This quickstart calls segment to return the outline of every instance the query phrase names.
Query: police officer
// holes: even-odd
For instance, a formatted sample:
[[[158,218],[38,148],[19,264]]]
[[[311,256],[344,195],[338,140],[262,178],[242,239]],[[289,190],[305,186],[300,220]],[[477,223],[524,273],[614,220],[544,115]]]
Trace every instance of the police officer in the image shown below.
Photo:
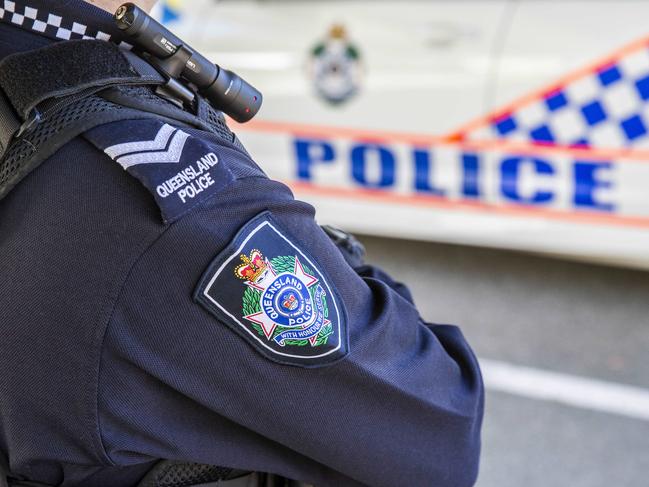
[[[110,14],[120,1],[14,0],[0,4],[0,85],[6,114],[13,110],[19,129],[2,116],[3,157],[0,168],[0,449],[11,478],[47,486],[135,486],[161,460],[271,473],[321,486],[472,486],[477,476],[484,391],[476,359],[457,327],[423,323],[407,289],[376,268],[363,264],[349,236],[317,226],[312,206],[295,200],[287,187],[266,177],[223,123],[223,117],[197,96],[191,109],[166,94],[158,79],[139,64]],[[95,122],[73,125],[91,113]]]

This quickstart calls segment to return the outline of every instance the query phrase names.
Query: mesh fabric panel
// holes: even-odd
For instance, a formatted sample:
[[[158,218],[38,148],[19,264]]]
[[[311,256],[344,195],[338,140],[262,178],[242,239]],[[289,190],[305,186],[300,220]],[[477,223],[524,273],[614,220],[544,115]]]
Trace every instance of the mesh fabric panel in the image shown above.
[[[160,463],[152,470],[138,487],[185,487],[227,479],[231,473],[233,469],[194,463],[174,463],[165,461]]]
[[[0,161],[0,198],[32,170],[36,167],[31,163],[33,155],[49,140],[83,118],[88,118],[95,114],[108,111],[123,110],[122,106],[106,100],[98,95],[91,95],[60,108],[49,114],[28,133],[18,140],[11,143],[5,155]],[[243,148],[228,127],[222,113],[205,104],[202,116],[203,120],[217,136],[229,142],[233,142]],[[135,96],[153,103],[164,104],[169,103],[159,97],[148,87],[124,86],[119,88],[130,96]]]
[[[223,138],[230,141],[233,141],[233,134],[225,122],[225,118],[222,112],[216,110],[210,106],[208,106],[206,120],[208,124],[212,129],[214,133]]]
[[[219,137],[229,142],[233,141],[233,134],[227,125],[223,113],[215,109],[208,102],[201,102],[198,117],[201,121],[208,125],[212,132]],[[121,92],[130,97],[135,97],[141,100],[147,101],[154,104],[166,105],[175,109],[175,105],[159,96],[150,87],[124,85],[117,88]]]
[[[90,115],[112,110],[118,110],[122,108],[95,95],[82,99],[58,110],[50,115],[43,121],[35,125],[31,132],[9,146],[8,150],[0,162],[0,194],[4,193],[2,189],[15,183],[17,178],[29,172],[32,168],[28,167],[31,160],[30,156],[34,153],[47,141],[82,118]]]

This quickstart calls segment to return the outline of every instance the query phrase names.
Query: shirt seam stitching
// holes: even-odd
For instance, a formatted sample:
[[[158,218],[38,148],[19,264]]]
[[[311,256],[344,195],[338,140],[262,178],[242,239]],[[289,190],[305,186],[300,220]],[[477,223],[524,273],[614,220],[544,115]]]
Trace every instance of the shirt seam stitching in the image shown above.
[[[150,248],[154,246],[162,236],[166,234],[170,226],[168,226],[148,244],[143,249],[130,265],[115,296],[108,319],[106,321],[99,344],[98,362],[96,365],[96,372],[95,381],[96,387],[93,408],[96,430],[98,437],[100,449],[100,454],[109,461],[111,466],[116,466],[117,464],[111,457],[104,442],[99,414],[99,403],[100,379],[102,368],[102,358],[104,349],[105,339],[113,319],[117,305],[120,300],[129,279],[134,269]]]

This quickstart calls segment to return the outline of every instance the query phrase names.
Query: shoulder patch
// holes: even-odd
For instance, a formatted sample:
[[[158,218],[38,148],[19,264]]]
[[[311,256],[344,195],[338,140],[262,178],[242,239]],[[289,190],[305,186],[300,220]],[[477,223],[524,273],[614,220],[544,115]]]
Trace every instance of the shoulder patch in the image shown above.
[[[159,207],[165,223],[170,223],[179,218],[194,206],[217,193],[235,179],[223,162],[224,158],[231,157],[232,149],[215,145],[209,142],[193,136],[181,129],[155,119],[142,119],[109,123],[93,129],[84,135],[87,139],[136,178],[150,191]]]
[[[323,366],[335,362],[347,354],[348,343],[346,314],[341,301],[321,268],[271,217],[269,212],[264,212],[246,224],[231,243],[210,265],[200,282],[194,296],[195,300],[245,339],[264,356],[276,362],[305,367]]]

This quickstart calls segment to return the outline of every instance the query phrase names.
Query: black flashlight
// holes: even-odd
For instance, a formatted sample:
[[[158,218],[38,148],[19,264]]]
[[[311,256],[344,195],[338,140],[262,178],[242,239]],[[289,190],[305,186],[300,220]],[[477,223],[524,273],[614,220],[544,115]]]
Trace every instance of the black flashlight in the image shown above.
[[[235,73],[222,68],[211,62],[176,36],[141,9],[132,3],[125,3],[117,9],[114,17],[118,27],[138,49],[148,54],[153,64],[171,79],[182,79],[194,85],[200,94],[210,101],[214,107],[224,112],[238,122],[243,123],[248,121],[256,115],[262,105],[262,96],[259,91]]]

